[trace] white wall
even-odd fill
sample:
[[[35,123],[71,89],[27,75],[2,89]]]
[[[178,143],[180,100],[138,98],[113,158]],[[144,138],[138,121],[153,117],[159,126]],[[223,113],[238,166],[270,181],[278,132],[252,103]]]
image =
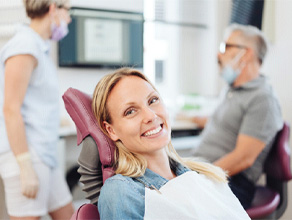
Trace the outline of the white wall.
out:
[[[274,20],[268,24],[273,25],[274,21],[274,30],[271,36],[272,43],[269,55],[266,60],[264,68],[264,72],[269,76],[272,84],[279,98],[282,107],[282,111],[284,119],[290,123],[290,126],[292,126],[292,98],[291,94],[292,90],[291,88],[292,76],[292,58],[291,54],[292,50],[292,6],[292,1],[286,0],[273,0],[274,6],[274,12],[270,13],[275,15]],[[292,219],[292,181],[289,182],[288,189],[288,207],[285,213],[281,219]],[[290,138],[290,147],[292,142],[292,138]],[[291,132],[290,133],[290,137],[292,137]]]

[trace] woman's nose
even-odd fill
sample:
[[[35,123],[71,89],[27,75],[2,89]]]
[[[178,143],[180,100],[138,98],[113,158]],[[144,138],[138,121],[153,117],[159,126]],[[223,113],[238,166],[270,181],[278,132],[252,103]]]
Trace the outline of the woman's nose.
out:
[[[144,123],[148,123],[154,121],[157,117],[156,112],[152,109],[149,107],[145,107],[143,110],[143,121]]]
[[[72,21],[70,14],[68,14],[67,20],[67,24],[71,23]]]

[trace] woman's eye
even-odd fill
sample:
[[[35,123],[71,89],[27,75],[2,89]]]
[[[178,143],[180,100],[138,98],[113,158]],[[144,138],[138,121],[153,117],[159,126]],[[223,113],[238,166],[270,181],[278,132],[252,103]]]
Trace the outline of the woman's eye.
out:
[[[132,114],[136,111],[134,109],[130,109],[125,112],[125,116],[127,116]]]
[[[149,104],[152,104],[158,101],[160,99],[157,97],[153,97],[152,99],[151,97]]]

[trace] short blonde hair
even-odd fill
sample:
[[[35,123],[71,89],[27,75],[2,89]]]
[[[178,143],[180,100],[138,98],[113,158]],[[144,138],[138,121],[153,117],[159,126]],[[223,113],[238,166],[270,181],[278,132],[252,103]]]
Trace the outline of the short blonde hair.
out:
[[[147,82],[152,86],[155,91],[157,91],[153,84],[142,73],[137,70],[128,68],[121,68],[114,72],[103,77],[98,83],[94,91],[93,95],[92,108],[93,112],[102,131],[108,136],[109,136],[104,126],[103,122],[105,121],[110,124],[112,123],[112,119],[107,106],[107,101],[109,96],[111,92],[115,86],[122,78],[130,76],[135,76],[139,77]],[[123,144],[120,140],[115,142],[116,147],[115,160],[115,174],[121,174],[125,176],[134,177],[142,176],[144,174],[147,167],[147,162],[145,158],[141,155],[129,151]],[[166,151],[169,157],[170,158],[197,172],[204,174],[209,177],[220,182],[226,182],[226,174],[219,168],[211,164],[202,162],[198,162],[188,159],[183,159],[178,155],[170,142],[167,147]]]
[[[68,4],[69,0],[23,0],[26,11],[27,16],[32,19],[35,18],[43,17],[49,10],[50,5],[52,4],[56,4],[56,6],[60,8],[67,5],[65,4]]]

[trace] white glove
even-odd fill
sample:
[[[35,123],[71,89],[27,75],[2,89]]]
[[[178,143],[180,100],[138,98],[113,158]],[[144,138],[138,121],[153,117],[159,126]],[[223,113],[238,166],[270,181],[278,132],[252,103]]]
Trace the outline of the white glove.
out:
[[[20,176],[22,192],[23,195],[29,198],[35,198],[37,194],[39,186],[39,181],[34,169],[32,165],[30,153],[28,152],[24,153],[23,153],[16,156],[16,159],[19,165],[20,169]]]

